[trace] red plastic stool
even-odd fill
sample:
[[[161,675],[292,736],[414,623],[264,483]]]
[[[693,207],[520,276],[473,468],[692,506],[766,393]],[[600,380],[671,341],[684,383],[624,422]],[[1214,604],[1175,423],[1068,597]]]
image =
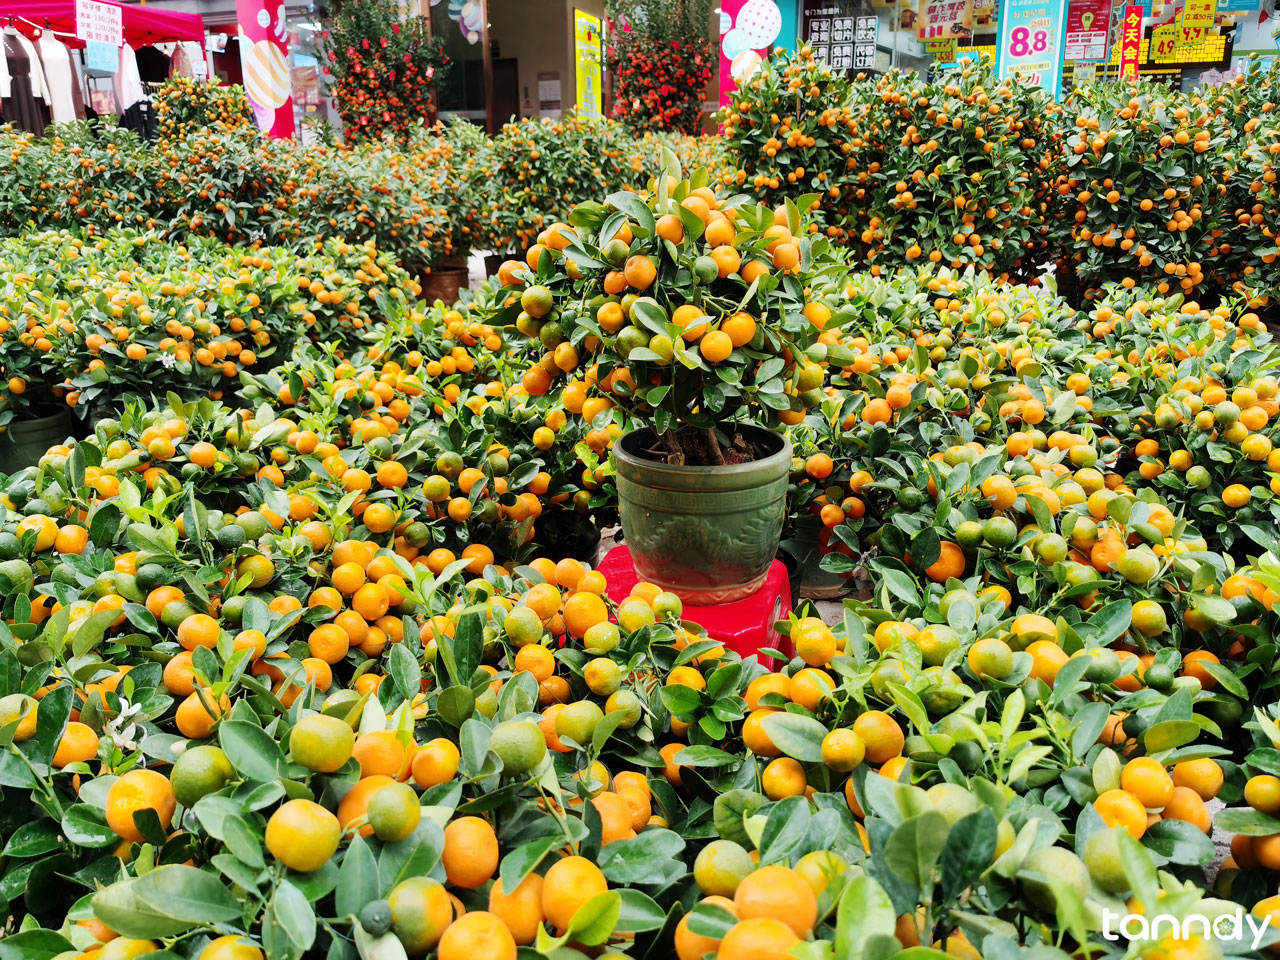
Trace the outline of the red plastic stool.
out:
[[[792,608],[790,584],[785,565],[774,559],[765,582],[758,592],[739,601],[709,606],[684,605],[682,618],[699,624],[706,629],[709,636],[745,658],[767,649],[779,650],[787,658],[782,660],[766,655],[758,656],[759,662],[773,671],[780,669],[792,656],[792,646],[789,639],[777,633],[773,628],[774,622],[787,618]],[[609,550],[597,569],[606,577],[608,597],[617,604],[625,600],[638,580],[628,546],[621,545]]]

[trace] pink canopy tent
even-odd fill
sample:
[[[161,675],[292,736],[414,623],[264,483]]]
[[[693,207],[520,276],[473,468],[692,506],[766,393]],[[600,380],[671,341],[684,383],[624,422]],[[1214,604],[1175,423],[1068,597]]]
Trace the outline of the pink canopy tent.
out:
[[[149,6],[115,3],[110,0],[97,1],[121,9],[124,42],[133,47],[162,42],[191,41],[203,42],[205,33],[201,16]],[[76,38],[76,0],[0,0],[0,25],[10,23],[27,33],[34,26],[52,30],[70,46],[83,46]]]

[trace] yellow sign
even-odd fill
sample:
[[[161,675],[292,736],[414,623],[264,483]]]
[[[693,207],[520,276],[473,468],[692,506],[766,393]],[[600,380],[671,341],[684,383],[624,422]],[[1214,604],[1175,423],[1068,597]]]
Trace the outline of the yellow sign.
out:
[[[1151,35],[1151,58],[1160,61],[1174,59],[1178,40],[1178,28],[1172,24],[1158,26],[1154,28]]]
[[[924,46],[927,53],[933,56],[936,61],[943,62],[952,62],[956,61],[957,42],[956,38],[951,37],[946,39],[925,41]]]
[[[601,65],[603,44],[600,19],[592,14],[574,8],[576,67],[576,105],[578,115],[587,118],[599,118],[602,114],[602,72]]]
[[[1182,25],[1187,28],[1206,28],[1214,25],[1217,8],[1217,0],[1186,0],[1181,17]]]

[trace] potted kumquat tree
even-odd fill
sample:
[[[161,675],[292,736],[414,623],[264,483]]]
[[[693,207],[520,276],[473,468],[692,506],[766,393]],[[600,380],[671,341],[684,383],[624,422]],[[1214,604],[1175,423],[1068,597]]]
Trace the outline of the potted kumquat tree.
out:
[[[554,377],[565,376],[565,407],[593,422],[632,428],[613,447],[621,522],[639,574],[695,603],[716,603],[741,598],[760,585],[775,554],[785,509],[791,443],[773,427],[802,420],[805,410],[821,403],[827,345],[816,342],[820,331],[806,313],[806,292],[838,266],[827,239],[805,235],[801,213],[815,198],[802,198],[773,210],[740,197],[718,198],[703,171],[681,181],[678,162],[668,153],[665,172],[653,181],[646,198],[624,192],[577,208],[568,224],[553,224],[528,253],[529,274],[512,261],[499,275],[521,289],[517,327],[533,338],[546,356],[524,376],[524,387],[534,396],[550,391]]]

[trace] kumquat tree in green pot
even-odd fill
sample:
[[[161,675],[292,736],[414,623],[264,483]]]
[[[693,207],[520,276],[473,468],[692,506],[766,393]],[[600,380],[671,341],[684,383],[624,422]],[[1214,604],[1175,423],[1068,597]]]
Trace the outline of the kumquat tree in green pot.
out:
[[[698,604],[739,599],[760,586],[775,554],[783,520],[791,447],[777,426],[799,422],[822,401],[828,353],[844,349],[824,342],[822,328],[833,315],[814,292],[833,289],[840,265],[827,239],[809,233],[802,214],[816,198],[801,197],[774,210],[741,197],[719,197],[702,170],[683,180],[678,163],[669,153],[663,174],[651,181],[647,195],[621,193],[577,206],[570,221],[549,226],[525,259],[532,272],[511,260],[501,275],[520,291],[517,327],[534,339],[544,358],[525,375],[524,386],[532,395],[546,394],[561,376],[564,408],[621,437],[611,446],[622,526],[639,575]]]

